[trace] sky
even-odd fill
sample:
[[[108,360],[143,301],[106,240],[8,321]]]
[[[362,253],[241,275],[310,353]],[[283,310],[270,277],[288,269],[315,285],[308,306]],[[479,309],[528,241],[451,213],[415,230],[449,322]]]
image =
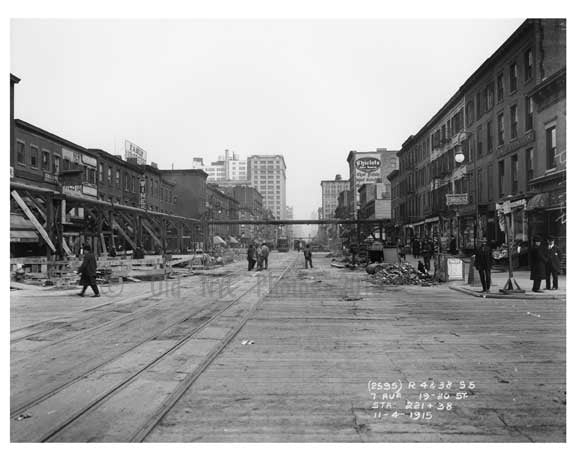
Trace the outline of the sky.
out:
[[[15,19],[11,21],[10,71],[22,80],[16,87],[15,116],[88,148],[96,147],[122,155],[125,138],[147,150],[148,161],[156,162],[160,168],[192,168],[192,158],[200,156],[210,163],[228,148],[243,157],[258,154],[283,154],[287,165],[287,205],[293,206],[295,219],[307,219],[321,204],[320,181],[340,174],[346,180],[349,176],[346,158],[350,150],[398,149],[410,135],[416,133],[442,106],[464,82],[520,25],[524,19],[412,20],[141,20]]]

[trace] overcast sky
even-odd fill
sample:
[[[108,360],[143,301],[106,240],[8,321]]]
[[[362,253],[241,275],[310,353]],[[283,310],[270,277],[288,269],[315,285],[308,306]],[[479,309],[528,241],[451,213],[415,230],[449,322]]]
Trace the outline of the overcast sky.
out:
[[[13,20],[11,31],[11,72],[22,79],[16,90],[15,116],[86,147],[96,147],[122,155],[124,138],[132,141],[148,151],[148,161],[157,162],[160,168],[192,168],[192,157],[201,156],[210,162],[229,148],[244,158],[253,154],[284,154],[287,166],[287,204],[294,206],[295,218],[309,218],[321,203],[320,181],[339,174],[348,179],[347,153],[351,150],[396,149],[434,115],[466,79],[522,23],[522,19],[490,20],[333,20],[315,21],[167,20]]]

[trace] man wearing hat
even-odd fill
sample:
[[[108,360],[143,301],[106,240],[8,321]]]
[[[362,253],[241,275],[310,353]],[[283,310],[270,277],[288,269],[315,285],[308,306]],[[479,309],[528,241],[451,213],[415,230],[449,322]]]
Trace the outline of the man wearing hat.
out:
[[[475,254],[474,265],[478,271],[483,289],[482,292],[486,292],[490,291],[491,281],[492,253],[490,249],[487,244],[486,239],[480,239],[480,247],[476,250]]]
[[[533,286],[532,291],[538,293],[543,293],[540,289],[541,281],[546,278],[546,266],[548,261],[547,250],[542,244],[542,239],[539,235],[534,238],[534,245],[531,252],[531,267],[530,280],[533,280]]]
[[[84,245],[84,256],[83,261],[81,265],[78,270],[81,275],[81,284],[83,287],[81,291],[78,295],[83,297],[86,290],[89,285],[94,293],[93,297],[100,297],[99,291],[96,282],[97,268],[97,264],[96,259],[89,245]]]
[[[557,246],[555,245],[555,241],[553,237],[548,237],[548,243],[547,254],[548,260],[546,266],[546,290],[558,290],[558,275],[560,271],[561,267],[561,253]],[[552,288],[551,285],[551,275],[552,277]]]

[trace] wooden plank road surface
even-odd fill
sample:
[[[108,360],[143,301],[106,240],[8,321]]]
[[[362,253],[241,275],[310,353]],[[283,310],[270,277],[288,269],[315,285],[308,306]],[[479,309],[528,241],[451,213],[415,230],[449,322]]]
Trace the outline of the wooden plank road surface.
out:
[[[316,255],[313,270],[303,270],[303,259],[266,298],[232,342],[219,355],[145,439],[152,442],[565,442],[566,387],[565,366],[565,303],[558,301],[540,302],[476,298],[453,291],[445,287],[384,287],[372,285],[363,271],[354,272],[329,267],[329,259]],[[392,386],[403,386],[399,393]],[[394,392],[384,392],[388,385]]]
[[[26,321],[15,321],[21,327],[14,330],[11,352],[11,441],[128,441],[132,435],[147,419],[186,375],[192,372],[235,326],[240,318],[266,293],[262,282],[264,273],[247,273],[244,261],[228,267],[222,274],[210,273],[169,283],[178,283],[177,289],[168,289],[161,293],[153,290],[146,296],[135,299],[132,291],[127,297],[119,296],[99,306],[76,305],[84,299],[71,297],[64,292],[49,298],[45,311],[36,307],[29,310],[26,304],[30,297],[17,296],[13,306],[13,316],[23,311]],[[276,279],[293,258],[289,255],[278,257],[269,271]],[[144,283],[139,290],[146,292]]]

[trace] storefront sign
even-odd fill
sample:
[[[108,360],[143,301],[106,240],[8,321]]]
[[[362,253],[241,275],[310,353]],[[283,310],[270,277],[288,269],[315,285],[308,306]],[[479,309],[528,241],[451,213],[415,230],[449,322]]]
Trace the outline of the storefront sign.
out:
[[[44,181],[47,182],[56,184],[58,182],[56,176],[50,173],[44,172]]]
[[[97,188],[93,186],[87,185],[83,185],[82,188],[82,192],[83,194],[95,197],[97,196]]]
[[[468,203],[468,194],[446,194],[446,203],[448,206],[455,205],[467,205]]]

